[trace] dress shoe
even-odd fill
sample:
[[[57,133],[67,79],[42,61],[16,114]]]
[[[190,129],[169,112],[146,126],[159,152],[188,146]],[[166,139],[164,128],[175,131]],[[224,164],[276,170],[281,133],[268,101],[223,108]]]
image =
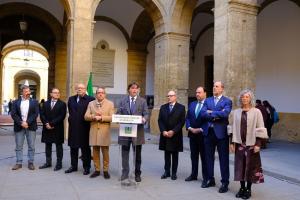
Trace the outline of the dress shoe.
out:
[[[187,182],[197,180],[197,177],[191,175],[184,180],[187,181]]]
[[[77,168],[70,167],[70,168],[65,171],[65,173],[71,173],[77,171]]]
[[[50,168],[51,166],[51,164],[47,163],[46,163],[41,166],[39,166],[39,170],[40,169]]]
[[[94,178],[100,175],[100,171],[94,171],[90,176],[90,178]]]
[[[228,184],[222,184],[220,188],[219,189],[219,193],[226,193],[228,190]]]
[[[246,189],[244,188],[240,188],[237,194],[236,193],[236,198],[242,198],[244,195]]]
[[[12,170],[17,170],[22,168],[22,164],[15,164],[12,168]]]
[[[165,172],[161,177],[161,179],[165,179],[171,176],[170,175],[170,174]]]
[[[172,174],[171,178],[172,180],[176,180],[177,179],[177,175],[176,174]]]
[[[103,174],[105,179],[110,179],[110,174],[106,171],[104,171]]]
[[[120,180],[123,181],[127,179],[128,179],[128,175],[124,174],[122,174]]]
[[[215,180],[210,180],[206,181],[207,180],[203,181],[201,187],[203,188],[214,187],[215,185]]]
[[[54,169],[54,171],[58,171],[58,170],[62,169],[62,165],[56,165]]]
[[[136,175],[135,178],[136,183],[137,182],[141,182],[141,176],[140,175]]]
[[[249,199],[251,196],[251,190],[247,189],[246,189],[244,193],[244,196],[242,196],[242,199]]]
[[[28,169],[31,170],[35,170],[35,167],[33,163],[28,163]]]
[[[90,172],[90,170],[88,169],[84,169],[83,174],[84,175],[88,175]]]

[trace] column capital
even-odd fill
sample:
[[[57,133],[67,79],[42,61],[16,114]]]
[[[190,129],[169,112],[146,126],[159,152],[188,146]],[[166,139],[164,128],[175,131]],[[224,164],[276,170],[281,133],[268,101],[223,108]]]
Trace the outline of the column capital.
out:
[[[166,32],[162,33],[154,37],[155,41],[159,41],[159,40],[167,37],[175,39],[179,39],[182,40],[183,38],[187,38],[185,39],[190,40],[190,38],[191,34],[180,33],[174,32]]]
[[[248,3],[242,2],[238,0],[231,0],[228,2],[229,6],[229,12],[239,12],[253,15],[257,15],[258,11],[260,6],[257,4],[252,3]]]

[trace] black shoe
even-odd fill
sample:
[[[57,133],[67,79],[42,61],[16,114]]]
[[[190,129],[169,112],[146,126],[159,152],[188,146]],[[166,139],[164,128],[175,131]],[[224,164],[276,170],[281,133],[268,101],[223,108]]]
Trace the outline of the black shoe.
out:
[[[236,198],[242,198],[243,197],[245,192],[245,188],[240,188],[237,194],[236,193]]]
[[[244,196],[242,196],[242,199],[249,199],[251,196],[251,190],[247,189],[246,189],[244,193]]]
[[[161,179],[165,179],[169,177],[170,177],[170,173],[166,173],[166,171],[161,177]]]
[[[51,166],[51,164],[47,163],[43,164],[45,165],[39,166],[39,170],[40,169],[50,168]]]
[[[77,168],[70,167],[70,168],[65,171],[65,173],[71,173],[77,171]]]
[[[94,171],[90,176],[90,178],[94,178],[100,175],[100,171]]]
[[[217,184],[215,184],[215,180],[207,180],[209,181],[205,180],[202,182],[202,183],[201,187],[204,188],[213,187]]]
[[[172,174],[171,178],[172,180],[176,180],[177,179],[177,175],[176,174]]]
[[[58,170],[62,169],[62,165],[56,165],[54,169],[54,171],[58,171]]]
[[[141,182],[141,176],[140,175],[136,175],[135,178],[136,183],[137,182]]]
[[[110,179],[110,174],[106,171],[104,171],[104,178],[106,179]]]
[[[187,182],[197,180],[197,177],[191,175],[184,180],[187,181]]]
[[[84,169],[83,175],[87,175],[91,172],[90,171],[89,169]]]
[[[123,181],[127,179],[128,179],[128,175],[122,174],[120,180]]]
[[[220,188],[219,189],[219,193],[226,193],[228,190],[228,184],[222,184]]]

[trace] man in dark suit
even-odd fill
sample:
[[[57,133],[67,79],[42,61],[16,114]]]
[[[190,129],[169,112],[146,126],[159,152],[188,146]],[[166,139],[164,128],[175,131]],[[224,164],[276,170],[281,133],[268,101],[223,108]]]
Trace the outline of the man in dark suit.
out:
[[[190,153],[192,167],[192,171],[190,176],[185,179],[185,181],[190,181],[197,180],[198,175],[199,155],[200,153],[202,169],[202,174],[203,182],[206,182],[207,177],[206,166],[204,147],[203,129],[201,128],[204,122],[203,118],[201,118],[200,112],[201,112],[204,102],[206,98],[206,89],[203,87],[198,87],[196,90],[196,95],[197,101],[192,102],[189,106],[186,118],[186,127],[188,131],[188,136],[190,140]]]
[[[54,171],[60,170],[62,167],[63,150],[64,136],[64,121],[66,114],[66,103],[59,99],[60,93],[58,88],[53,88],[50,93],[51,99],[50,99],[44,103],[40,111],[40,117],[43,124],[42,138],[42,142],[46,144],[45,145],[46,163],[38,168],[41,169],[51,167],[52,163],[52,143],[56,143],[56,151],[57,161],[55,166]]]
[[[137,138],[123,137],[118,136],[118,144],[122,146],[122,170],[121,181],[128,179],[129,175],[129,153],[131,144],[133,145],[133,149],[135,152],[135,182],[141,182],[141,156],[142,144],[145,144],[144,131],[144,125],[149,117],[147,104],[146,100],[138,95],[139,87],[138,83],[134,82],[129,84],[127,89],[129,94],[121,100],[116,114],[127,115],[138,115],[142,116],[143,124],[139,124],[137,128]]]
[[[160,133],[159,149],[164,151],[164,157],[165,163],[164,167],[165,173],[161,176],[161,180],[171,176],[172,181],[177,179],[178,157],[179,152],[183,152],[183,142],[182,129],[184,125],[185,121],[185,106],[176,102],[177,98],[176,91],[169,91],[167,97],[169,102],[163,105],[162,105],[159,112],[158,123],[161,134]],[[172,176],[170,172],[171,166],[171,158],[172,160]]]
[[[69,98],[68,103],[69,118],[68,119],[69,124],[68,139],[68,144],[70,147],[71,163],[71,167],[64,173],[71,173],[78,170],[78,154],[79,148],[81,149],[83,165],[84,170],[83,174],[87,176],[90,172],[91,162],[91,150],[89,144],[89,140],[90,122],[85,121],[84,116],[88,106],[89,102],[94,100],[94,97],[91,97],[86,94],[86,86],[83,84],[79,84],[75,87],[77,94]]]
[[[221,174],[222,179],[221,182],[222,184],[219,190],[220,193],[224,193],[228,191],[229,179],[229,139],[227,131],[228,117],[231,111],[232,107],[232,101],[228,98],[222,95],[224,90],[224,84],[220,81],[214,82],[213,91],[213,97],[208,98],[205,100],[201,114],[207,121],[203,127],[205,152],[206,157],[207,169],[208,174],[206,182],[203,181],[202,188],[206,188],[208,187],[215,186],[214,173],[214,164],[215,148],[217,147],[219,157]]]
[[[34,162],[35,146],[35,142],[37,126],[37,119],[39,111],[38,102],[30,97],[31,92],[29,86],[24,85],[21,87],[22,93],[22,97],[14,101],[12,107],[11,115],[14,121],[14,127],[16,147],[15,152],[16,150],[16,156],[17,160],[15,165],[11,170],[17,170],[22,168],[23,152],[23,147],[25,136],[27,141],[28,147],[28,167],[31,171],[35,169],[33,162]]]

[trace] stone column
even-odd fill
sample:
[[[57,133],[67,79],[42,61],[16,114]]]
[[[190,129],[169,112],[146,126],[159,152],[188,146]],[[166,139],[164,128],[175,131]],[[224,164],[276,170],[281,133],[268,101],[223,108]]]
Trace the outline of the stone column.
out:
[[[128,52],[128,69],[127,80],[128,84],[132,82],[138,82],[140,86],[141,90],[140,91],[140,95],[143,96],[145,95],[146,85],[146,64],[147,52],[139,50],[130,50],[130,49],[126,52]]]
[[[3,100],[3,90],[2,86],[3,78],[2,73],[3,75],[3,64],[2,51],[0,54],[0,63],[1,61],[0,66],[0,87],[1,91],[0,96],[0,104],[2,104]],[[2,114],[2,106],[0,106],[0,114]]]
[[[223,81],[225,84],[225,94],[230,97],[236,102],[236,97],[242,89],[248,88],[255,90],[256,47],[256,31],[258,7],[255,0],[215,0],[215,7],[214,11],[215,16],[214,41],[214,79]]]
[[[173,33],[163,33],[155,38],[155,61],[154,94],[154,108],[152,112],[150,125],[152,133],[157,134],[159,133],[157,122],[159,109],[161,105],[167,103],[166,95],[169,90],[175,90],[177,93],[177,98],[178,102],[187,106],[188,100],[189,66],[189,51],[190,35],[185,34]]]
[[[67,100],[67,91],[66,93],[67,87],[67,46],[66,42],[57,42],[56,45],[56,52],[55,59],[56,57],[55,64],[55,87],[59,88],[62,100]]]
[[[67,96],[73,95],[75,86],[78,83],[82,83],[87,84],[90,72],[92,68],[92,46],[93,24],[93,16],[91,16],[91,0],[87,1],[76,1],[74,14],[74,18],[70,18],[68,22],[68,53],[69,57],[68,64],[68,71],[67,92]]]

